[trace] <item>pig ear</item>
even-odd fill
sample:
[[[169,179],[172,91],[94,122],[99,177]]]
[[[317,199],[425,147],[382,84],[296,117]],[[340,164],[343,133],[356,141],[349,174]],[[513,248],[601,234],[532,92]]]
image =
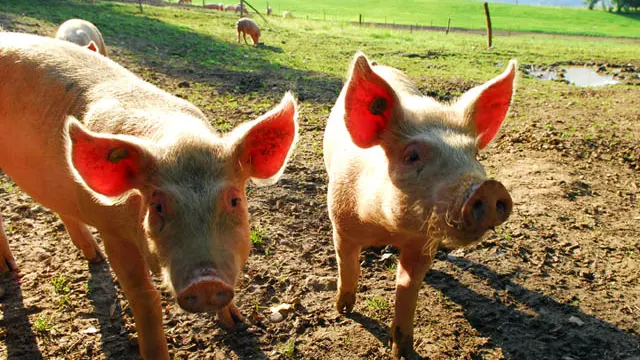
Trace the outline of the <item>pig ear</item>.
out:
[[[88,49],[97,53],[99,53],[99,50],[95,42],[94,41],[90,41],[85,47]]]
[[[152,156],[142,144],[138,144],[130,137],[94,133],[88,130],[75,119],[71,118],[67,121],[68,143],[67,156],[74,172],[88,187],[97,193],[109,197],[119,196],[132,189],[141,189],[146,186],[153,160]]]
[[[354,143],[361,148],[367,148],[377,145],[380,139],[380,135],[385,131],[389,122],[393,108],[397,100],[394,92],[384,79],[375,73],[371,67],[367,58],[363,53],[357,53],[352,65],[345,96],[345,125]]]
[[[286,93],[279,105],[258,119],[240,126],[230,134],[235,147],[235,151],[239,164],[246,175],[251,178],[258,185],[267,185],[275,183],[283,172],[287,161],[291,154],[298,137],[297,107],[295,99],[291,93]]]
[[[508,112],[515,86],[515,78],[517,66],[516,59],[510,61],[505,72],[486,83],[470,90],[463,95],[456,105],[463,112],[464,120],[464,124],[479,137],[478,144],[478,148],[482,149],[487,146],[497,133]]]

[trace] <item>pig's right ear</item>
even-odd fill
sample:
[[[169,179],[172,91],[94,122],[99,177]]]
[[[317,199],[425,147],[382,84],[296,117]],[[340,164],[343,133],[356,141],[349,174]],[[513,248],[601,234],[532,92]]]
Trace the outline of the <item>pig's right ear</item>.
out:
[[[85,47],[88,49],[97,53],[99,53],[99,51],[98,47],[95,42],[91,40]]]
[[[345,95],[345,125],[354,143],[361,148],[367,148],[377,145],[380,141],[380,137],[387,127],[394,107],[397,101],[393,90],[385,80],[375,73],[365,55],[359,52],[354,58],[352,65]]]
[[[142,189],[147,186],[153,163],[153,157],[143,144],[136,142],[135,138],[127,136],[95,133],[87,129],[71,116],[67,121],[66,127],[68,136],[67,149],[67,156],[69,163],[77,178],[83,182],[92,190],[101,195],[108,197],[116,197],[132,189]]]

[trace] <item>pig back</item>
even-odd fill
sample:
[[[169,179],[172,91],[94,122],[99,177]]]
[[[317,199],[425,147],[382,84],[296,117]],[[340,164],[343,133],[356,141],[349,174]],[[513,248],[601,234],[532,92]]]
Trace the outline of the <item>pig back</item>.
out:
[[[90,203],[91,196],[78,185],[73,178],[66,159],[66,140],[64,136],[64,128],[67,117],[72,116],[87,124],[86,115],[93,104],[110,97],[124,108],[149,107],[157,106],[156,112],[162,109],[185,112],[197,122],[204,117],[199,110],[187,102],[176,98],[143,81],[112,61],[91,51],[65,41],[24,34],[0,33],[0,122],[0,168],[37,201],[59,213],[77,218],[91,224],[81,213],[80,203]],[[118,133],[117,129],[128,129],[135,133],[136,125],[111,124],[111,128],[96,123],[89,127],[93,129],[100,127],[104,132]],[[128,121],[125,116],[120,121]]]

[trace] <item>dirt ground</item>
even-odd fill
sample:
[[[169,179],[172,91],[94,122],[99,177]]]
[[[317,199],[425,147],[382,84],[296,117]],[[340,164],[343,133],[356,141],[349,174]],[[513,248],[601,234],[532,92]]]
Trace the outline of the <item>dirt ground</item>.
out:
[[[415,348],[422,357],[432,359],[640,359],[640,209],[638,202],[640,179],[640,86],[590,89],[561,85],[549,87],[532,83],[519,89],[511,114],[497,141],[481,156],[489,174],[501,180],[511,192],[515,206],[511,219],[474,248],[439,254],[421,289],[415,321]],[[361,256],[362,274],[354,315],[343,317],[334,310],[337,271],[326,207],[326,176],[321,157],[322,127],[341,85],[339,79],[317,80],[311,76],[292,81],[302,103],[302,139],[281,181],[272,187],[249,189],[251,226],[264,232],[264,244],[252,250],[235,298],[247,321],[231,331],[221,330],[212,316],[184,313],[167,293],[163,293],[164,323],[171,354],[178,359],[390,359],[387,337],[393,309],[395,251],[388,248],[367,249]],[[0,210],[22,275],[19,281],[8,276],[0,279],[0,357],[14,359],[139,359],[131,310],[107,264],[89,265],[72,245],[58,217],[32,200],[0,172]],[[245,89],[263,88],[271,107],[291,85],[269,76],[246,73],[228,74],[141,60],[133,54],[146,44],[124,44],[124,40],[108,39],[111,57],[147,80],[178,96],[193,98],[194,91],[203,93],[195,102],[212,119],[229,118],[235,124],[257,117],[266,109],[262,97]],[[18,21],[9,14],[0,18],[3,29],[49,35],[54,29],[44,23]],[[415,79],[421,88],[463,90],[477,84],[437,82],[427,78]],[[268,307],[282,303],[296,304],[283,319],[273,319]],[[221,100],[224,94],[240,95],[245,104],[229,111]],[[308,81],[315,81],[314,91],[304,91]]]

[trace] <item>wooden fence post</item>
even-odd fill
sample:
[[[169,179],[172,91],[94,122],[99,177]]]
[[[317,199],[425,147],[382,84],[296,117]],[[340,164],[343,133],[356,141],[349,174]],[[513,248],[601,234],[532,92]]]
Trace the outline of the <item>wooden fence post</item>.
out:
[[[448,22],[446,30],[446,31],[447,36],[450,30],[450,27],[451,19],[449,16],[448,21]]]
[[[492,29],[490,15],[488,4],[487,2],[484,2],[484,8],[486,19],[487,30],[488,42],[488,48],[490,49],[492,46]]]
[[[143,13],[142,0],[137,1],[139,2],[139,8],[141,13]]]

